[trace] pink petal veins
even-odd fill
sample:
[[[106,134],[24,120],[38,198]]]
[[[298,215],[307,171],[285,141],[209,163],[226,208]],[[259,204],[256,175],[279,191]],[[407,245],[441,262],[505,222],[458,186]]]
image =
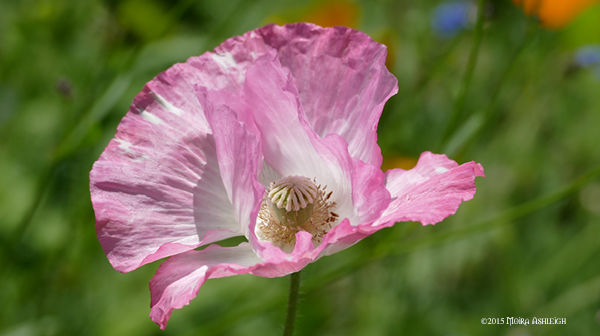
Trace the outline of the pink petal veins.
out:
[[[322,137],[332,134],[339,134],[348,142],[350,155],[372,165],[380,167],[382,158],[377,142],[376,127],[385,102],[397,92],[397,79],[385,68],[386,47],[374,41],[366,34],[346,27],[323,28],[309,23],[298,23],[284,26],[269,25],[228,40],[214,50],[218,52],[231,54],[235,60],[250,62],[263,55],[273,48],[277,51],[281,65],[289,69],[297,88],[308,122],[317,134]]]
[[[424,224],[434,224],[455,213],[462,201],[467,201],[473,198],[476,190],[474,181],[476,176],[485,176],[481,165],[474,162],[470,162],[460,165],[443,155],[424,152],[421,156],[416,167],[407,171],[400,169],[389,170],[386,174],[386,186],[392,197],[392,202],[375,225],[385,225],[400,221],[418,221]]]
[[[203,283],[208,279],[248,273],[248,267],[262,262],[256,255],[248,243],[243,243],[237,247],[225,248],[213,244],[201,251],[191,251],[174,256],[163,262],[150,282],[151,298],[151,319],[163,329],[165,328],[173,309],[178,309],[188,304],[197,294]]]
[[[227,194],[234,209],[235,217],[245,235],[248,237],[248,229],[251,223],[255,222],[264,194],[264,188],[258,181],[259,168],[262,168],[262,156],[259,139],[256,134],[248,129],[246,123],[238,121],[238,115],[226,105],[213,105],[207,98],[206,88],[200,88],[199,93],[199,98],[204,108],[215,139],[220,171]]]
[[[282,253],[280,249],[272,246],[265,246],[264,254],[269,261],[261,261],[248,243],[243,243],[236,247],[226,248],[216,245],[211,245],[202,251],[190,251],[174,256],[163,262],[150,282],[151,298],[151,319],[163,329],[165,328],[173,309],[178,309],[188,304],[198,293],[200,288],[207,279],[243,274],[252,274],[264,277],[278,277],[299,271],[314,259],[314,253],[306,252],[302,253],[298,251],[307,251],[312,244],[311,235],[302,231],[298,235],[296,248],[292,255]]]
[[[142,265],[164,257],[192,249],[200,245],[242,234],[228,199],[220,174],[215,146],[211,131],[197,98],[194,85],[202,85],[214,88],[240,89],[243,81],[244,64],[228,63],[224,66],[219,56],[207,53],[182,64],[177,64],[148,83],[142,92],[136,96],[128,114],[123,118],[116,135],[94,166],[90,174],[90,185],[93,205],[96,213],[98,237],[112,265],[121,272],[128,272]]]
[[[338,208],[345,215],[350,216],[353,212],[351,202],[351,183],[348,174],[344,174],[345,165],[342,159],[328,148],[323,141],[309,126],[304,115],[293,80],[286,69],[281,67],[275,53],[270,53],[259,58],[248,70],[245,84],[242,93],[243,97],[251,108],[255,122],[261,134],[262,149],[265,159],[273,169],[283,176],[296,175],[304,176],[310,179],[316,178],[318,184],[327,185],[329,190],[333,191],[332,200],[338,203]]]

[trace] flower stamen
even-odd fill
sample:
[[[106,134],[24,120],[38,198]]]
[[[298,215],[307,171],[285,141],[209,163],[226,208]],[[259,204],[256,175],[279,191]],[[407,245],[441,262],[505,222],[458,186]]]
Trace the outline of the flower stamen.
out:
[[[270,184],[258,214],[257,235],[263,240],[270,241],[287,252],[291,252],[295,244],[295,234],[300,231],[305,231],[313,234],[313,244],[317,245],[321,243],[324,235],[329,231],[339,216],[331,211],[337,203],[329,201],[332,192],[326,193],[327,186],[316,185],[316,179],[312,180],[303,176],[286,176]]]

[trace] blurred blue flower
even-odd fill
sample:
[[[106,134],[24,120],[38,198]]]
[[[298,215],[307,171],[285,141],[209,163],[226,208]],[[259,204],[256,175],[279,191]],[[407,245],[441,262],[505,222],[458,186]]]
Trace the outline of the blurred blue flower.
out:
[[[578,48],[575,52],[573,63],[577,66],[581,68],[585,68],[590,69],[598,80],[600,80],[600,44],[589,44]]]
[[[578,49],[575,54],[575,63],[582,67],[589,67],[594,66],[600,64],[600,45],[596,44],[589,44],[591,45],[586,45]]]
[[[449,38],[453,36],[457,33],[469,27],[472,22],[472,17],[470,14],[473,8],[473,3],[466,1],[452,1],[448,2],[445,2],[439,5],[434,9],[431,21],[432,27],[436,34],[444,38]]]

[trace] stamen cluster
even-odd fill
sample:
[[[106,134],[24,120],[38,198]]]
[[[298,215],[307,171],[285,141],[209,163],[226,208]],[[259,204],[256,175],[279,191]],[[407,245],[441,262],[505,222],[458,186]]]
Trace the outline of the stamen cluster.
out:
[[[303,176],[286,176],[270,184],[258,214],[257,235],[263,240],[270,241],[286,252],[291,252],[295,245],[295,236],[298,231],[305,231],[311,233],[313,237],[313,244],[318,245],[322,242],[322,238],[332,227],[339,216],[331,210],[335,207],[336,203],[329,200],[333,192],[326,193],[326,186],[316,185],[316,179],[311,180]]]

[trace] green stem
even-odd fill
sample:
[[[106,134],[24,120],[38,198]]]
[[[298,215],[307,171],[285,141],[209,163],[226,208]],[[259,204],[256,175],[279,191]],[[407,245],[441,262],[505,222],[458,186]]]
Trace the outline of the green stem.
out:
[[[443,148],[450,137],[454,132],[460,120],[461,120],[464,103],[473,75],[474,70],[476,66],[483,34],[483,29],[485,5],[485,0],[478,0],[478,15],[474,33],[474,40],[470,52],[468,62],[454,106],[447,125],[442,137],[439,149]]]
[[[300,281],[300,271],[290,274],[290,286],[288,303],[286,321],[283,336],[292,336],[294,332],[294,326],[297,313],[297,309],[299,293]]]

